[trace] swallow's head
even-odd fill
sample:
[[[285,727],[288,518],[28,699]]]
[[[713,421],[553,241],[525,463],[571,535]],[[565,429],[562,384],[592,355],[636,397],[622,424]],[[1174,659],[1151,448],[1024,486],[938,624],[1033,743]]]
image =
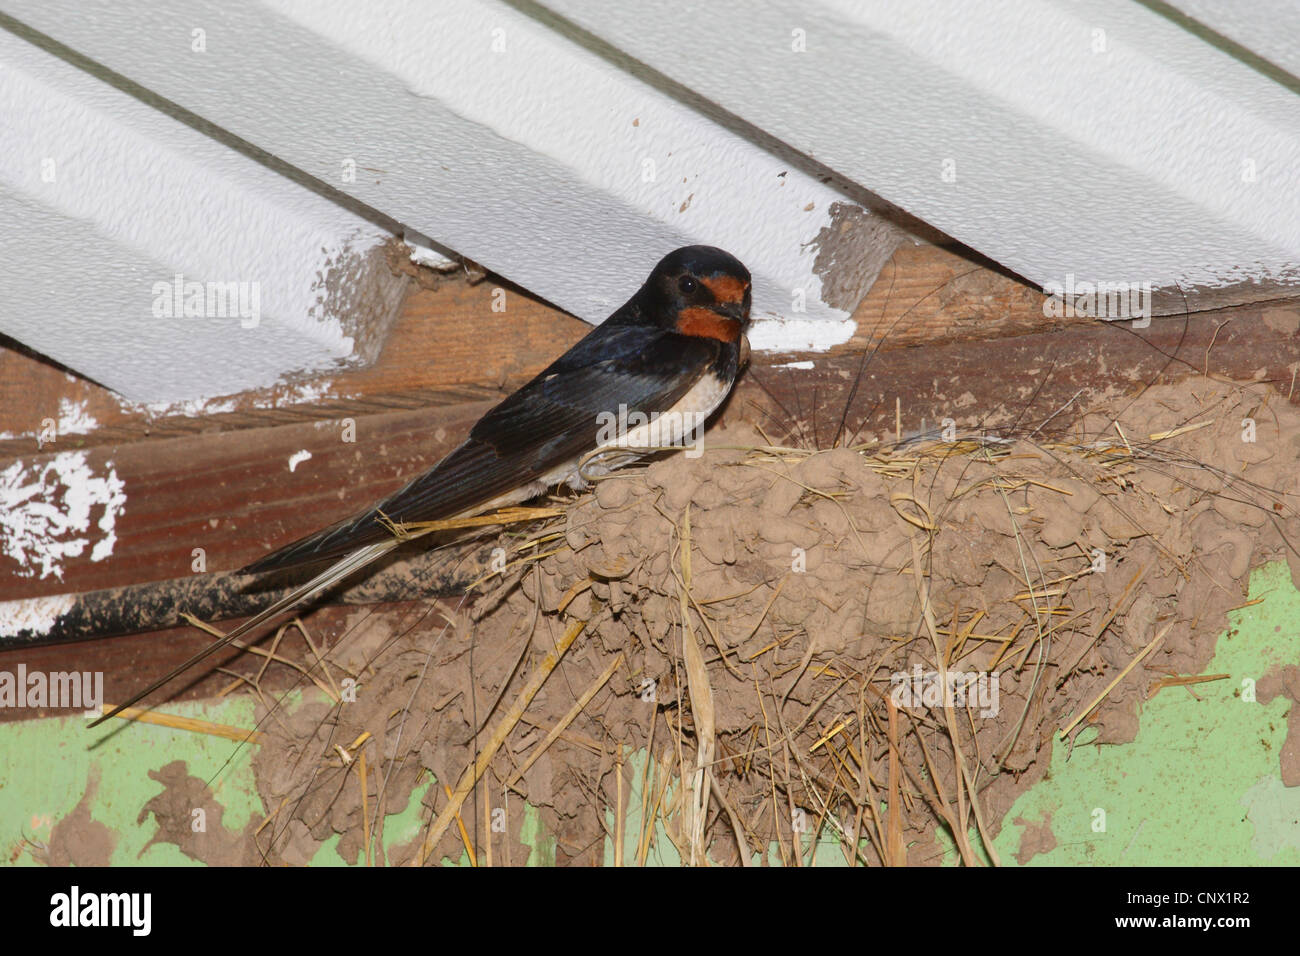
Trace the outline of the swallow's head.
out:
[[[751,276],[743,264],[729,253],[715,247],[698,245],[679,248],[659,261],[642,290],[648,300],[643,314],[666,327],[682,334],[715,339],[734,345],[740,344],[749,318],[751,299]]]

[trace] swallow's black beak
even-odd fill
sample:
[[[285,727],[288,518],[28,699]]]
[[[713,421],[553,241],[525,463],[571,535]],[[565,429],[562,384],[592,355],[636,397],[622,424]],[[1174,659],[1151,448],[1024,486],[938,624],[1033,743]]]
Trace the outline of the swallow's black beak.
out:
[[[750,295],[747,289],[743,301],[717,302],[712,306],[712,310],[730,319],[740,322],[742,326],[747,324],[750,307]]]

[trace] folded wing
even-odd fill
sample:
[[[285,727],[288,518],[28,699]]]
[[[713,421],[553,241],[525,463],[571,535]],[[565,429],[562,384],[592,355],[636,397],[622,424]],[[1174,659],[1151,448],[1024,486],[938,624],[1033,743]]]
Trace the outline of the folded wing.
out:
[[[370,509],[298,541],[245,567],[243,573],[256,573],[333,558],[392,537],[379,521],[381,513],[398,522],[433,521],[462,514],[534,481],[595,447],[601,411],[618,415],[620,405],[647,414],[666,411],[695,384],[715,360],[722,343],[651,328],[606,324],[593,330],[562,357],[480,419],[467,440],[430,470]]]

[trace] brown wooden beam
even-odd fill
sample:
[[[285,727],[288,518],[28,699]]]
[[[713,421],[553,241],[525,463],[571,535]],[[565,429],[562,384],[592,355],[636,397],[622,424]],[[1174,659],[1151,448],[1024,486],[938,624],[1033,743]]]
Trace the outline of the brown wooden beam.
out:
[[[1225,312],[1155,320],[1143,331],[1111,323],[976,343],[956,342],[924,348],[818,356],[812,369],[788,369],[757,361],[740,385],[724,416],[756,422],[776,438],[830,444],[843,416],[849,429],[887,438],[894,432],[896,400],[900,405],[905,434],[952,416],[960,424],[998,428],[1039,423],[1074,398],[1075,412],[1103,395],[1134,391],[1146,383],[1175,380],[1205,373],[1226,378],[1272,382],[1287,395],[1300,360],[1300,337],[1284,320],[1286,309],[1250,305]],[[425,469],[463,438],[491,401],[357,416],[351,443],[339,421],[287,424],[88,449],[87,462],[96,474],[111,466],[126,486],[127,506],[117,525],[118,541],[111,559],[94,562],[88,554],[65,561],[64,579],[17,577],[12,566],[0,579],[0,600],[106,588],[184,576],[190,571],[195,548],[203,548],[208,570],[228,570],[370,504]],[[304,449],[313,456],[289,472],[288,457]],[[1052,423],[1063,428],[1074,415],[1068,409]],[[43,457],[29,456],[28,467],[38,468]]]
[[[842,350],[823,356],[801,356],[812,363],[812,369],[756,365],[740,386],[734,399],[749,406],[766,428],[798,435],[801,441],[830,444],[843,417],[850,431],[867,432],[883,440],[896,432],[896,408],[901,408],[903,434],[935,426],[947,416],[961,425],[995,428],[1039,422],[1071,403],[1051,424],[1060,430],[1088,405],[1106,397],[1132,394],[1146,385],[1204,375],[1237,381],[1269,382],[1293,400],[1296,372],[1300,367],[1300,302],[1285,300],[1181,317],[1157,318],[1141,330],[1129,322],[1090,321],[1062,329],[973,341],[959,339],[915,348]]]

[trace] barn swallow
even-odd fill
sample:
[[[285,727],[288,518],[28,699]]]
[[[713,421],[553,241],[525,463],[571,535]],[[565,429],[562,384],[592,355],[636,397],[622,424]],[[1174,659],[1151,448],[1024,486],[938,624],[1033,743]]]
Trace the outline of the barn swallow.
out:
[[[720,407],[748,358],[747,326],[751,301],[751,276],[742,263],[725,251],[711,246],[685,246],[666,255],[628,301],[539,374],[484,415],[471,430],[468,438],[429,470],[372,507],[261,558],[240,571],[251,575],[334,559],[333,564],[140,693],[90,724],[110,718],[227,644],[308,601],[388,553],[400,543],[382,519],[401,524],[469,516],[520,503],[562,484],[581,490],[589,478],[643,457],[630,449],[676,444]],[[632,429],[610,434],[610,421],[637,423]]]

